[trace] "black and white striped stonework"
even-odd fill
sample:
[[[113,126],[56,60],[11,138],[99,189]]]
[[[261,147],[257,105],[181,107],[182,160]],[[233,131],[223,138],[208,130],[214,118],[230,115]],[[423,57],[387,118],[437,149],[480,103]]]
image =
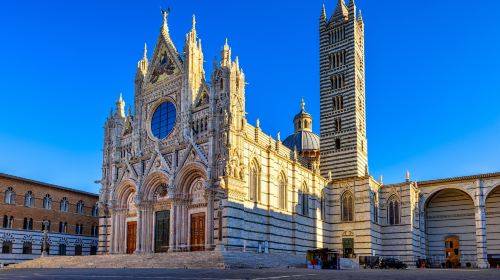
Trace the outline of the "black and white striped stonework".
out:
[[[337,7],[332,17],[328,21],[324,12],[320,18],[320,94],[321,158],[321,174],[326,177],[331,172],[334,179],[367,175],[367,150],[366,131],[364,73],[364,33],[362,20],[356,20],[356,8],[353,4],[348,7],[339,2],[342,7]],[[339,96],[342,96],[342,103],[340,107],[335,100],[339,100]]]

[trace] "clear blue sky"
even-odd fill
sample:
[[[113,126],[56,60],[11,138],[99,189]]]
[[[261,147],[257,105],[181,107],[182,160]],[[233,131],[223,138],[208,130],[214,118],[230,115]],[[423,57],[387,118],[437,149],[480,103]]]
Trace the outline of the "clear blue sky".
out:
[[[0,71],[0,171],[16,175],[96,192],[99,187],[92,182],[101,176],[101,153],[104,121],[120,92],[128,103],[132,101],[136,64],[142,55],[143,42],[147,42],[151,54],[162,22],[159,7],[171,6],[169,21],[171,35],[178,50],[182,50],[185,33],[190,29],[192,13],[197,15],[198,34],[202,38],[207,78],[211,72],[213,57],[218,54],[227,36],[234,55],[238,55],[247,79],[247,107],[249,123],[259,117],[264,131],[275,136],[279,130],[284,137],[292,132],[292,117],[298,112],[301,96],[306,99],[306,108],[316,119],[313,127],[319,134],[318,19],[322,4],[326,4],[328,14],[332,13],[337,1],[333,0],[283,1],[185,0],[157,1],[62,1],[6,1],[0,10],[0,56],[2,64]],[[383,174],[385,183],[403,181],[406,169],[412,172],[412,179],[419,180],[500,171],[500,51],[500,24],[494,12],[500,10],[500,2],[491,0],[477,2],[460,0],[420,1],[380,1],[356,0],[358,7],[362,9],[366,27],[367,124],[370,172],[376,178]]]

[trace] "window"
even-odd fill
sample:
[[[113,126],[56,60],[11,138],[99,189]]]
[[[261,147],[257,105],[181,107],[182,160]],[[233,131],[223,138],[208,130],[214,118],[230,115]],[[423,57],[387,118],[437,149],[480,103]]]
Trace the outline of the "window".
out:
[[[354,206],[352,193],[348,191],[346,191],[342,196],[341,202],[341,206],[342,216],[341,214],[342,221],[347,222],[352,222],[353,220]]]
[[[83,224],[76,224],[75,230],[75,234],[80,235],[84,234],[83,233]]]
[[[331,88],[334,90],[340,89],[344,87],[345,85],[345,78],[344,74],[337,74],[339,75],[335,75],[331,76],[330,81],[331,79]]]
[[[75,256],[81,256],[82,254],[82,245],[76,245],[75,248]]]
[[[93,217],[97,217],[98,215],[98,206],[96,203],[92,208],[92,215]]]
[[[12,252],[12,241],[3,241],[2,246],[2,254],[11,254]]]
[[[26,207],[30,207],[30,208],[34,207],[34,204],[35,200],[32,191],[28,191],[25,195],[24,202],[24,206]]]
[[[43,208],[46,209],[51,209],[52,207],[52,199],[50,195],[48,194],[47,193],[43,199]]]
[[[3,223],[3,227],[6,228],[12,228],[13,226],[14,219],[13,216],[10,216],[4,215]]]
[[[326,220],[326,194],[324,190],[323,189],[321,196],[320,208],[321,214],[321,220]]]
[[[31,218],[24,218],[23,223],[23,229],[26,230],[33,230],[33,219]]]
[[[250,186],[249,193],[249,198],[251,201],[258,202],[260,201],[260,180],[259,167],[258,165],[255,161],[251,163],[249,175],[249,182]]]
[[[97,253],[97,246],[93,245],[90,247],[90,255],[96,255]]]
[[[345,60],[346,54],[345,50],[343,50],[330,54],[329,57],[330,69],[334,69],[342,66],[345,65]]]
[[[287,187],[285,178],[283,174],[281,174],[278,183],[279,190],[278,194],[279,208],[284,209],[288,208],[287,207]]]
[[[50,232],[50,228],[51,224],[50,220],[46,221],[48,220],[44,220],[42,221],[42,225],[41,229],[42,231],[47,230],[49,232]]]
[[[82,200],[78,201],[78,202],[76,206],[76,213],[83,215],[84,213],[84,204]]]
[[[342,128],[341,119],[342,118],[339,117],[335,118],[335,124],[336,132],[341,132]]]
[[[343,109],[343,96],[339,95],[340,96],[335,96],[332,98],[333,106],[333,111],[338,111]]]
[[[309,216],[309,196],[307,188],[308,187],[304,184],[299,194],[300,200],[300,207],[302,215],[307,216]]]
[[[16,195],[12,187],[9,187],[5,192],[4,202],[7,204],[15,204]]]
[[[59,244],[59,255],[66,255],[66,244]]]
[[[378,196],[376,192],[374,192],[373,197],[373,219],[374,223],[378,223]]]
[[[335,147],[337,150],[341,149],[341,143],[340,138],[336,138],[335,141]]]
[[[400,203],[398,199],[395,195],[394,195],[389,198],[388,207],[388,216],[387,214],[388,220],[388,224],[392,225],[396,225],[400,224]]]
[[[64,197],[60,202],[60,211],[63,212],[68,212],[69,208],[69,203],[66,197]]]
[[[91,230],[91,235],[94,236],[98,236],[98,226],[96,225],[92,225]]]
[[[329,41],[331,44],[336,43],[345,39],[345,26],[340,26],[330,31],[329,36]]]
[[[65,233],[69,232],[66,230],[68,230],[68,226],[67,222],[60,222],[59,225],[59,233]]]
[[[151,122],[151,129],[152,133],[155,137],[159,139],[163,139],[170,134],[175,124],[176,120],[176,108],[172,102],[165,102],[158,106],[153,115]]]
[[[23,254],[32,254],[32,242],[24,242],[23,245]]]

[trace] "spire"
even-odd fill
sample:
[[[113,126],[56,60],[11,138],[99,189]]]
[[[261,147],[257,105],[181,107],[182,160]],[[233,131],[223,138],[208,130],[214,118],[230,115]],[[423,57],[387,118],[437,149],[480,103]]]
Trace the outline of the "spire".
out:
[[[410,173],[407,169],[406,174],[406,182],[410,182]]]
[[[147,58],[147,45],[145,41],[144,45],[144,49],[143,60],[145,60],[146,62]]]
[[[196,28],[196,17],[193,13],[192,20],[192,30],[194,31]]]
[[[326,17],[327,17],[326,13],[326,9],[324,3],[322,6],[322,10],[320,16],[320,21],[325,21],[326,23]]]
[[[358,20],[357,18],[358,23],[363,24],[362,12],[360,9],[359,11]]]
[[[121,92],[118,101],[117,99],[116,105],[116,109],[115,116],[123,118],[125,118],[125,103],[122,97],[122,93]]]
[[[226,37],[225,43],[221,52],[221,57],[222,55],[221,62],[221,66],[230,66],[231,62],[231,50],[228,44],[228,40]]]
[[[302,98],[301,105],[302,112],[303,111],[305,111],[305,103],[304,98]]]
[[[338,21],[346,19],[348,16],[348,12],[347,8],[345,4],[345,0],[338,0],[338,3],[336,8],[334,12],[331,17],[330,22],[334,21]]]

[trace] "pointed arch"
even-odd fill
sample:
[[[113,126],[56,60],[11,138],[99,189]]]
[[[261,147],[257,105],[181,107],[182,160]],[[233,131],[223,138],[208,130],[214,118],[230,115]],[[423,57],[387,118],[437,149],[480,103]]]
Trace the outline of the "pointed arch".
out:
[[[163,171],[155,171],[148,175],[148,176],[144,182],[141,192],[142,196],[145,200],[152,201],[154,200],[154,197],[158,189],[158,188],[167,186],[169,182],[170,181],[167,173]]]
[[[257,160],[257,159],[254,158],[250,163],[249,168],[249,199],[252,201],[256,202],[260,202],[261,200],[261,168]]]
[[[392,225],[396,225],[400,224],[401,220],[401,203],[399,198],[397,195],[393,194],[394,195],[391,195],[387,201],[387,224]]]
[[[351,191],[346,191],[342,194],[341,199],[341,218],[343,222],[350,222],[354,221],[354,197]]]
[[[127,179],[120,184],[116,190],[114,194],[114,199],[115,199],[118,206],[122,208],[127,208],[128,206],[129,199],[132,194],[137,192],[137,187],[134,181]]]
[[[305,181],[303,183],[299,191],[299,199],[300,213],[305,216],[309,216],[309,199],[310,197],[308,187]]]
[[[193,182],[198,179],[201,178],[206,181],[207,177],[204,165],[198,162],[192,162],[185,165],[179,172],[177,177],[175,181],[176,191],[183,194],[189,194],[190,188]]]
[[[279,208],[284,209],[284,210],[287,209],[287,181],[284,172],[281,172],[278,178],[278,202]]]

